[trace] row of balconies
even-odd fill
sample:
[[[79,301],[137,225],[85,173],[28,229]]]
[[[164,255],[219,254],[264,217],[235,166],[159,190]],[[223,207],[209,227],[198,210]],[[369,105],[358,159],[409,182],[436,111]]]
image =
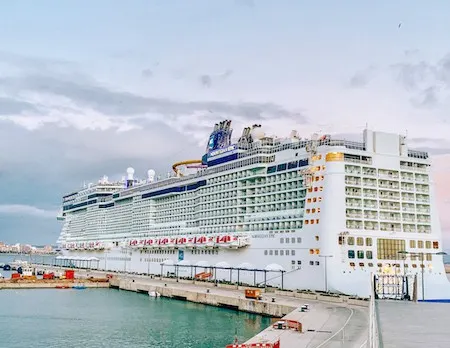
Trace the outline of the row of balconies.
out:
[[[378,222],[355,220],[346,220],[346,227],[349,229],[379,230],[383,231],[394,232],[407,232],[430,233],[431,231],[431,226],[428,224],[419,224],[403,223],[403,224],[396,222]]]
[[[276,184],[281,182],[285,183],[294,182],[301,186],[303,179],[302,175],[296,172],[292,172],[285,175],[286,176],[280,175],[282,176],[276,175],[270,176],[266,178],[257,178],[254,180],[243,181],[239,181],[237,188],[254,188],[259,186],[264,185]]]
[[[401,163],[400,167],[401,169],[410,171],[419,172],[423,172],[423,173],[427,172],[427,165],[414,166],[402,165]]]
[[[380,169],[363,167],[363,169],[359,166],[350,165],[346,165],[345,172],[348,174],[352,174],[360,176],[362,174],[365,176],[371,176],[375,177],[378,173],[378,177],[397,180],[400,178],[403,180],[415,181],[424,182],[429,182],[429,178],[427,174],[422,174],[410,172],[399,172],[394,170]]]

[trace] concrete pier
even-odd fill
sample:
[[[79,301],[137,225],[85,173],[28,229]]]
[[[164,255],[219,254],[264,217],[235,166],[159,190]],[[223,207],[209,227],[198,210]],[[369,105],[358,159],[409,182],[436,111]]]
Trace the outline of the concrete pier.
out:
[[[290,330],[280,330],[270,327],[260,333],[247,342],[247,344],[270,342],[279,338],[282,348],[288,347],[329,348],[337,347],[362,348],[366,346],[368,335],[368,309],[369,301],[357,299],[346,296],[331,296],[309,292],[299,292],[283,291],[272,289],[262,289],[262,300],[245,299],[244,290],[250,288],[226,284],[215,284],[211,282],[206,282],[168,278],[164,278],[115,273],[109,284],[113,288],[130,291],[145,293],[155,291],[165,297],[238,310],[278,318],[297,320],[302,324],[302,332]],[[106,272],[77,270],[78,277],[104,277]],[[305,312],[300,311],[300,307],[305,304],[309,304],[309,310]],[[230,337],[231,345],[234,337]]]
[[[442,348],[446,348],[450,347],[450,332],[447,325],[450,321],[450,304],[446,303],[430,303],[402,301],[379,300],[376,304],[378,308],[381,336],[383,344],[383,348],[420,348],[425,347]]]
[[[109,288],[109,282],[93,282],[85,280],[79,280],[75,279],[75,281],[61,280],[50,280],[42,281],[38,280],[34,281],[31,280],[27,281],[16,281],[4,280],[0,281],[0,290],[5,289],[50,289],[60,287],[70,287],[83,285],[87,288]]]

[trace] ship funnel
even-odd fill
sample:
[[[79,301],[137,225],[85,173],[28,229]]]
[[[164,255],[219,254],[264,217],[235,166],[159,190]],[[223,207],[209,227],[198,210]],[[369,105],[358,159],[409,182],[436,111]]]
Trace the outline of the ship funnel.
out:
[[[127,168],[127,180],[126,185],[127,183],[127,188],[133,186],[133,178],[135,170],[131,167]]]

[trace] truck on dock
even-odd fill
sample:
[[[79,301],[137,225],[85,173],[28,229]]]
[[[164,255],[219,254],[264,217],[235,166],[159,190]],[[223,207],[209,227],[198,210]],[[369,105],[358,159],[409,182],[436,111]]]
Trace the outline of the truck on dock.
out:
[[[261,290],[257,289],[245,289],[245,298],[251,299],[260,300],[262,299],[261,292]]]

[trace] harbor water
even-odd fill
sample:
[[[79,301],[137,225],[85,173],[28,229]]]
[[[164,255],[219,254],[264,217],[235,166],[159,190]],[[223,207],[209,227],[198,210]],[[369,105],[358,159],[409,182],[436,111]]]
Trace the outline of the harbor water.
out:
[[[151,347],[158,348],[216,348],[223,348],[227,344],[232,343],[236,334],[240,342],[245,341],[268,326],[271,319],[246,313],[170,299],[149,297],[145,294],[108,289],[88,289],[84,290],[66,289],[38,289],[34,290],[0,290],[0,348],[44,347],[87,348],[129,348]],[[4,257],[0,262],[5,262]]]

